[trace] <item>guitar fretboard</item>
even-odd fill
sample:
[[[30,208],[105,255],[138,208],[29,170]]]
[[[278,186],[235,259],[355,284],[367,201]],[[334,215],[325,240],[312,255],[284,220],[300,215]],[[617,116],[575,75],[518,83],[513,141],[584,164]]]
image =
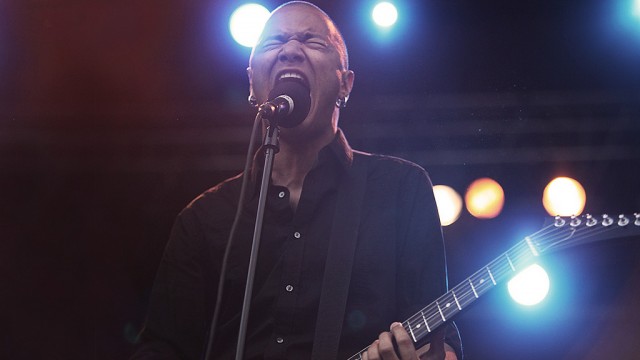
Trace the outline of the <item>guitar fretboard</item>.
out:
[[[446,293],[402,323],[404,327],[416,343],[424,339],[427,335],[453,317],[485,293],[530,263],[537,255],[537,251],[532,241],[528,238],[518,243],[493,261],[457,285]],[[361,359],[367,348],[361,351],[347,360],[356,360]]]
[[[412,337],[414,342],[418,342],[431,332],[453,317],[481,296],[500,283],[522,269],[531,262],[539,254],[529,238],[523,240],[447,292],[423,309],[405,321],[403,325],[407,331]]]
[[[633,236],[640,236],[640,213],[635,213],[631,216],[625,215],[619,215],[617,219],[604,215],[599,218],[589,215],[567,218],[555,217],[554,221],[530,236],[526,237],[504,253],[425,307],[402,323],[404,327],[413,339],[414,343],[418,343],[430,333],[451,319],[481,296],[505,280],[507,280],[533,262],[538,255],[551,249],[556,250],[581,244],[618,237]],[[361,359],[367,348],[347,359],[352,360]]]

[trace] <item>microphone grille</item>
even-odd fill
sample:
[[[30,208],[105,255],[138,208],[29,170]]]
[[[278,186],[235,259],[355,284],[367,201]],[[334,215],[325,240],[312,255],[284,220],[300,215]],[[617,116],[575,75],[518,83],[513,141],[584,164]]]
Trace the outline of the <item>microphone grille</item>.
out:
[[[287,100],[290,104],[289,112],[286,114],[279,114],[274,119],[276,124],[284,128],[292,128],[302,123],[309,113],[311,101],[310,96],[310,89],[300,80],[293,78],[287,78],[277,83],[269,94],[269,99],[274,99],[277,97],[287,96]]]

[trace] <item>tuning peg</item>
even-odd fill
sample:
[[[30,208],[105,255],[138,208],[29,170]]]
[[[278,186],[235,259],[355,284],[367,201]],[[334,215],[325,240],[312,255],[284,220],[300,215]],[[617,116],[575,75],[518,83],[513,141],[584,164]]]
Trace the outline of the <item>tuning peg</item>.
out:
[[[606,214],[603,214],[602,225],[605,226],[609,226],[613,224],[614,220]]]
[[[640,226],[640,213],[634,213],[635,221],[634,220],[634,225],[639,226]]]
[[[580,225],[582,220],[574,215],[572,216],[571,217],[570,224],[572,227],[576,227]]]
[[[588,227],[592,227],[596,225],[597,224],[597,220],[590,214],[586,214],[586,224]]]
[[[560,216],[555,216],[555,220],[554,225],[557,227],[561,227],[565,225],[566,221]]]
[[[620,214],[619,216],[618,223],[619,226],[626,226],[630,221],[624,214]]]

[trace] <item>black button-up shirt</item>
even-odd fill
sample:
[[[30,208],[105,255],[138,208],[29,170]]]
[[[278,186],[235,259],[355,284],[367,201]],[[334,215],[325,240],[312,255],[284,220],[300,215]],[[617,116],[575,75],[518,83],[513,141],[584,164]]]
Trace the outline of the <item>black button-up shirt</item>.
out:
[[[335,140],[320,152],[315,165],[305,178],[300,200],[295,213],[289,206],[289,191],[284,187],[270,185],[265,214],[246,342],[245,357],[249,359],[304,359],[310,357],[325,265],[339,185],[342,177],[350,168],[354,156],[369,162],[364,184],[365,196],[340,346],[340,356],[347,358],[368,345],[394,321],[402,321],[446,291],[446,270],[441,230],[429,179],[422,168],[400,159],[354,152],[339,131]],[[235,176],[201,195],[185,208],[177,218],[154,285],[148,318],[136,358],[171,358],[200,359],[216,297],[221,262],[239,195],[241,179]],[[225,284],[225,289],[214,349],[217,359],[231,359],[235,350],[258,198],[259,166],[254,166],[249,193],[231,250]],[[460,341],[455,338],[446,340],[455,347]]]

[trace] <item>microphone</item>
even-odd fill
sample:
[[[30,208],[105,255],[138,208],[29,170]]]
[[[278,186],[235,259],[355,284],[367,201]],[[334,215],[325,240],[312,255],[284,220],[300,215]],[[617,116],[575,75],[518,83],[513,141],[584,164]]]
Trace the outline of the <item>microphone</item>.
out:
[[[292,128],[302,123],[309,113],[311,101],[310,96],[310,89],[300,80],[293,78],[287,78],[277,83],[270,92],[268,97],[270,100],[266,102],[259,107],[259,113],[261,113],[263,119],[269,120],[271,125],[278,126],[285,128]]]

